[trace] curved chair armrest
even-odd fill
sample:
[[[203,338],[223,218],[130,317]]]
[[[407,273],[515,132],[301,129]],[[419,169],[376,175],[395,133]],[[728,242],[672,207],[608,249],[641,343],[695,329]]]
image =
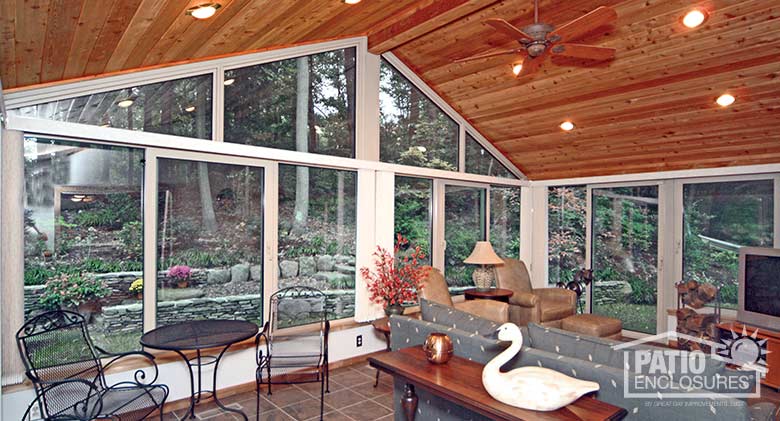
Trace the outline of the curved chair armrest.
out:
[[[532,308],[538,305],[540,298],[537,294],[528,292],[515,292],[509,299],[510,304],[516,305],[524,307]]]
[[[569,305],[576,306],[577,298],[577,294],[573,291],[562,288],[550,287],[552,288],[542,288],[534,289],[533,293],[539,296],[544,301],[556,301],[560,303],[565,303]]]
[[[492,300],[470,300],[454,304],[456,309],[473,314],[486,319],[501,323],[508,321],[509,315],[509,304]]]
[[[261,366],[263,362],[263,359],[270,355],[270,348],[269,339],[267,333],[269,329],[269,323],[265,322],[263,329],[255,336],[255,349],[256,365]],[[266,357],[263,357],[263,352],[260,342],[263,338],[265,345],[265,351]]]
[[[159,369],[156,363],[154,356],[148,352],[144,351],[132,351],[121,353],[115,353],[109,352],[99,347],[95,346],[101,357],[115,357],[102,366],[104,371],[116,362],[124,358],[133,357],[140,357],[146,359],[154,370],[154,375],[151,380],[146,381],[146,372],[142,369],[137,369],[134,374],[135,383],[139,385],[149,385],[155,383],[159,375]]]
[[[96,416],[102,412],[103,404],[102,396],[98,387],[95,383],[84,379],[70,379],[55,381],[44,381],[28,374],[28,377],[41,387],[41,392],[29,406],[22,420],[26,420],[33,406],[41,400],[48,393],[57,393],[56,389],[59,387],[71,386],[69,392],[73,394],[72,385],[77,384],[81,384],[86,386],[85,395],[83,399],[76,398],[76,402],[72,405],[78,411],[75,413],[83,413],[83,417],[75,415],[54,415],[50,414],[50,419],[55,420],[73,420],[88,421],[93,420]]]

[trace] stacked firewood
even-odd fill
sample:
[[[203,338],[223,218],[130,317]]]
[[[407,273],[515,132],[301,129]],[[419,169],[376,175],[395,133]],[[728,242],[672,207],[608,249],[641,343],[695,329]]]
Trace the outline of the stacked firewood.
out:
[[[717,343],[719,342],[719,330],[717,326],[720,314],[719,303],[716,302],[715,313],[707,313],[696,311],[701,309],[718,298],[718,288],[710,284],[700,283],[693,281],[676,283],[678,297],[678,307],[676,311],[677,323],[677,332]],[[678,338],[678,348],[690,351],[699,350],[707,353],[710,352],[709,346],[683,338]]]

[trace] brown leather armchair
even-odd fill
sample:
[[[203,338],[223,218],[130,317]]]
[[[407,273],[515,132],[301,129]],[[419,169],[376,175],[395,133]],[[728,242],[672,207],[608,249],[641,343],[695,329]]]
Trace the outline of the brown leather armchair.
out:
[[[534,289],[531,284],[530,277],[525,263],[517,259],[505,258],[503,265],[495,266],[496,281],[499,288],[512,290],[514,294],[509,298],[509,320],[515,324],[523,326],[531,322],[560,329],[563,319],[576,313],[577,294],[572,291],[560,288],[540,288]]]
[[[456,303],[453,302],[444,277],[440,271],[434,268],[430,268],[427,278],[423,282],[423,287],[419,293],[420,298],[424,299],[455,308],[462,311],[487,319],[500,323],[508,322],[509,318],[509,305],[505,303],[491,300],[473,300]]]

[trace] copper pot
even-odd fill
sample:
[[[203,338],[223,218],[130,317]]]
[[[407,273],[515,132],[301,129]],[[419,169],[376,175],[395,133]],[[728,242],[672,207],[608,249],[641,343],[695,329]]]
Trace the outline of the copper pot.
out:
[[[453,353],[453,347],[451,339],[446,334],[435,332],[430,334],[429,334],[423,346],[423,349],[426,355],[427,360],[434,364],[443,364],[449,361]]]

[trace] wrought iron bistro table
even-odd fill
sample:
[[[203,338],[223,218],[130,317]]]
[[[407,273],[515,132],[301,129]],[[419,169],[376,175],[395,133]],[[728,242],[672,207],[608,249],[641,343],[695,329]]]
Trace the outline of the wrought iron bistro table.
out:
[[[249,420],[242,411],[224,406],[217,397],[217,373],[220,360],[227,350],[234,344],[254,337],[258,331],[258,327],[253,323],[245,321],[229,320],[195,320],[159,327],[146,333],[140,338],[140,343],[145,347],[176,352],[186,362],[190,376],[191,389],[190,406],[188,412],[190,418],[195,418],[195,405],[201,401],[204,393],[209,394],[213,397],[216,404],[223,410],[240,414],[245,420]],[[202,390],[202,367],[214,364],[212,390]],[[215,355],[204,355],[203,350],[212,349],[222,349]],[[189,359],[183,351],[195,351],[195,356]],[[193,366],[197,371],[198,386],[195,390],[195,375]]]

